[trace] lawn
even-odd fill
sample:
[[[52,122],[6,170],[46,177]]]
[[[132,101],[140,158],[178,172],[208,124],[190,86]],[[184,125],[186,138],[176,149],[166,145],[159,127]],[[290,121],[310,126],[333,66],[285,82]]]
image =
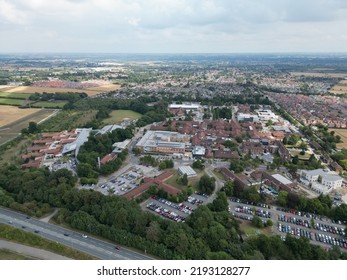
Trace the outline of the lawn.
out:
[[[0,98],[18,99],[23,99],[23,100],[27,99],[30,95],[31,94],[17,93],[12,93],[4,92],[0,92]]]
[[[272,230],[271,227],[262,228],[262,229],[256,227],[249,221],[242,221],[244,220],[240,221],[240,230],[244,232],[247,236],[252,236],[262,234],[269,236],[273,235],[272,234]]]
[[[21,106],[23,104],[23,100],[18,99],[14,99],[0,98],[0,104],[5,105],[10,105]]]
[[[120,123],[126,118],[133,120],[140,118],[142,115],[136,112],[129,110],[115,110],[110,113],[110,117],[104,120],[104,124],[115,124]]]
[[[304,155],[302,155],[301,156],[300,151],[296,150],[292,150],[290,149],[288,150],[293,158],[294,157],[297,155],[298,155],[299,159],[302,160],[309,160],[309,159],[311,155],[312,154],[308,154],[306,151]]]
[[[177,182],[179,177],[182,177],[178,174],[177,170],[171,169],[171,171],[175,174],[167,180],[164,182],[175,187],[178,189],[182,190],[188,187],[183,185],[182,185]],[[201,177],[204,173],[203,171],[199,171],[201,172],[197,172],[197,176],[192,177],[188,178],[188,185],[191,185],[195,191],[196,189],[197,191],[197,186],[199,181]]]

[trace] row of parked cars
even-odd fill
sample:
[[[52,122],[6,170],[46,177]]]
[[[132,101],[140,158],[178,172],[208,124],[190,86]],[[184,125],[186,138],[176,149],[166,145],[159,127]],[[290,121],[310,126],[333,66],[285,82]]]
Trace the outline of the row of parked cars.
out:
[[[303,226],[309,228],[311,227],[309,221],[306,219],[302,219],[290,216],[282,215],[284,214],[279,214],[278,216],[278,220],[283,222],[296,224],[297,225]]]
[[[241,215],[243,214],[232,213],[232,216],[236,218],[248,221],[251,221],[252,219],[252,217],[251,216]],[[262,220],[262,222],[265,226],[267,222],[267,220]]]
[[[281,222],[278,226],[278,231],[281,232],[290,234],[296,236],[301,237],[305,237],[310,240],[313,240],[313,234],[311,231],[296,227],[293,227],[289,225],[282,225]]]
[[[250,202],[246,200],[237,198],[230,198],[230,201],[233,202],[246,204],[254,206],[258,206],[259,207],[271,209],[271,206],[263,203],[258,203]]]
[[[189,215],[195,210],[193,208],[186,205],[182,203],[178,204],[174,203],[162,198],[156,196],[152,196],[152,199],[156,200],[163,204],[167,205],[180,211]]]
[[[210,196],[206,194],[201,192],[195,191],[195,194],[202,196],[206,198],[207,198]]]
[[[343,236],[345,235],[345,233],[344,229],[340,227],[327,225],[320,223],[316,223],[315,222],[314,227],[316,230],[320,230],[325,232],[329,232],[335,234]]]
[[[254,215],[254,212],[252,208],[247,206],[245,206],[237,205],[235,208],[235,212],[248,214],[250,215]]]
[[[332,245],[335,245],[345,249],[347,249],[347,241],[346,239],[336,238],[329,235],[322,234],[318,233],[315,233],[315,240],[320,242]]]
[[[203,201],[197,198],[191,196],[190,195],[187,199],[188,202],[194,205],[200,205],[204,202]]]
[[[185,218],[182,216],[176,213],[165,208],[164,207],[153,202],[151,202],[145,206],[147,207],[147,208],[161,215],[162,216],[170,219],[177,222],[184,222]]]
[[[269,218],[271,218],[271,212],[266,210],[258,209],[256,209],[255,214],[260,217]]]

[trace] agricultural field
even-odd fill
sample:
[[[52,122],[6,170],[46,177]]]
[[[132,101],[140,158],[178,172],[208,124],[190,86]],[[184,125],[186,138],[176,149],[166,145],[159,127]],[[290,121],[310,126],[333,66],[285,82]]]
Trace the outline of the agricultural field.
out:
[[[0,130],[0,145],[1,145],[15,138],[20,133],[22,129],[28,127],[29,122],[34,122],[38,123],[52,114],[56,110],[48,109],[21,109],[14,107],[12,108],[18,110],[16,114],[16,111],[12,112],[11,116],[7,116],[11,109],[8,109],[9,106],[0,106],[0,119],[2,124]],[[26,112],[26,116],[24,112]],[[28,112],[25,111],[29,110]]]
[[[330,92],[334,94],[347,94],[347,80],[343,80],[341,81],[332,87],[329,91]]]
[[[85,92],[88,96],[92,96],[105,92],[107,92],[120,89],[120,85],[111,84],[109,85],[105,85],[97,87],[92,87],[84,89],[65,88],[47,87],[22,86],[8,87],[4,87],[0,88],[1,92],[10,93],[25,93],[29,94],[36,93],[42,93],[47,92],[45,93],[66,92]]]
[[[31,104],[32,107],[36,107],[49,108],[63,108],[64,106],[67,102],[62,101],[60,102],[38,102]]]
[[[316,77],[322,77],[341,78],[347,78],[347,73],[329,73],[311,72],[291,72],[289,73],[293,76],[299,76]]]
[[[115,110],[110,113],[110,117],[104,120],[103,123],[106,124],[115,124],[120,123],[126,118],[133,120],[140,118],[142,115],[139,113],[129,110]]]
[[[40,109],[34,109],[30,108],[26,109],[21,109],[17,107],[11,106],[1,105],[0,108],[0,127],[7,125],[22,118],[25,118],[35,113],[40,111]]]
[[[0,99],[0,105],[7,105],[22,106],[24,101],[25,100],[17,99],[1,98]]]
[[[0,92],[0,98],[4,98],[17,99],[23,99],[23,100],[27,99],[30,95],[31,94],[21,93],[14,93],[4,92]]]
[[[342,143],[340,143],[336,144],[337,148],[342,149],[347,149],[347,129],[329,129],[329,131],[335,131],[335,134],[340,136],[341,138]]]

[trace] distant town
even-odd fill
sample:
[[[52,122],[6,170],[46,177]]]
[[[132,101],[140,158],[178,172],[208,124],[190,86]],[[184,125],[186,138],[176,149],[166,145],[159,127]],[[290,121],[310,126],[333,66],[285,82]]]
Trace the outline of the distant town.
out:
[[[121,258],[134,249],[144,257],[148,255],[163,259],[347,259],[347,67],[339,62],[343,58],[332,55],[328,57],[259,55],[230,55],[149,57],[144,61],[142,56],[122,57],[28,55],[21,57],[0,55],[0,206],[24,213],[23,220],[1,212],[0,221],[7,231],[18,230],[31,234],[69,246],[75,242],[75,233],[65,233],[60,240],[52,238],[40,221],[51,221],[58,227],[50,231],[71,230],[82,233],[79,250],[97,257],[96,252],[85,249],[90,235],[106,239],[115,244],[112,258]],[[273,249],[265,250],[264,243]],[[35,219],[41,223],[30,223]]]

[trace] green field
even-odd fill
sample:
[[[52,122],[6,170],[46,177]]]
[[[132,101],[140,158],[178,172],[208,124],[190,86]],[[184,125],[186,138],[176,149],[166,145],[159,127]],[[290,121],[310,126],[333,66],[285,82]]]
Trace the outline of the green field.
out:
[[[63,108],[64,106],[67,102],[39,102],[31,104],[32,107],[49,108]]]
[[[187,188],[188,187],[180,184],[179,185],[178,179],[181,177],[175,170],[171,169],[172,172],[173,170],[174,175],[165,181],[168,184],[178,189],[183,190]],[[188,185],[191,185],[195,191],[196,189],[197,191],[197,186],[199,181],[201,177],[204,173],[203,171],[198,172],[197,170],[197,176],[191,177],[188,178]]]
[[[142,115],[136,112],[129,110],[115,110],[110,113],[110,117],[104,120],[104,124],[115,124],[120,123],[125,119],[123,118],[128,118],[131,120],[137,119],[141,117]]]
[[[22,99],[24,100],[26,99],[31,95],[29,94],[14,93],[0,92],[0,93],[0,98],[17,99]]]
[[[0,104],[5,105],[10,105],[21,106],[23,104],[23,100],[18,99],[14,99],[0,98]]]
[[[288,150],[293,158],[294,157],[297,155],[298,156],[300,160],[309,160],[309,159],[311,155],[312,154],[308,154],[307,151],[304,155],[300,155],[300,151],[288,149],[290,150]]]

